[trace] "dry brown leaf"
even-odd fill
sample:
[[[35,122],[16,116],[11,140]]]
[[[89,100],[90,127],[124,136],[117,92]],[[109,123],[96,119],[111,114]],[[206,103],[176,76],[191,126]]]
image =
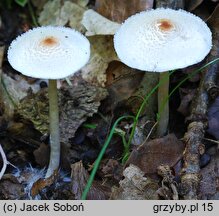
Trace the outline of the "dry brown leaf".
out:
[[[21,199],[24,195],[24,189],[22,185],[20,183],[16,177],[11,174],[5,174],[1,180],[0,183],[0,199],[3,200],[16,200]]]
[[[205,167],[201,169],[201,174],[202,178],[200,184],[200,190],[199,197],[200,199],[209,200],[218,200],[219,198],[219,181],[218,183],[219,175],[219,157],[218,150],[215,155],[215,156],[212,157],[210,163]]]
[[[72,191],[75,196],[75,199],[80,201],[82,193],[87,183],[89,176],[88,172],[87,172],[83,166],[82,161],[81,161],[71,165],[72,172],[71,170],[72,185]],[[89,200],[103,200],[108,198],[109,194],[109,188],[103,186],[95,181],[94,181],[88,193],[87,198]]]
[[[127,99],[130,98],[130,97],[139,85],[145,73],[144,72],[136,71],[136,70],[129,67],[118,61],[114,61],[109,64],[109,65],[106,72],[107,76],[107,81],[106,86],[109,93],[109,95],[105,101],[106,106],[106,110],[111,109],[113,109],[121,102],[127,103]]]
[[[127,164],[133,164],[139,167],[144,173],[149,174],[153,174],[157,172],[157,167],[163,164],[168,165],[172,168],[182,157],[184,146],[183,142],[179,141],[174,134],[170,134],[162,138],[156,139],[143,143],[137,150],[133,150],[127,162]]]
[[[118,162],[120,161],[113,159],[109,159],[106,164],[104,164],[101,170],[102,171],[105,178],[112,178],[116,180],[117,180],[117,181],[122,179],[122,173],[123,167],[121,163]]]
[[[35,182],[33,184],[31,188],[31,195],[33,198],[37,195],[38,195],[40,191],[46,187],[47,187],[51,185],[57,180],[58,176],[58,170],[55,170],[53,174],[48,178],[45,179],[41,178],[39,179]]]
[[[111,61],[118,60],[118,58],[114,50],[113,41],[113,37],[111,36],[92,36],[88,38],[91,44],[91,56],[89,61],[87,65],[81,69],[83,79],[84,79],[90,83],[95,84],[93,85],[104,87],[106,82],[106,70],[108,67],[108,65]]]
[[[179,112],[185,116],[188,116],[190,112],[190,107],[190,103],[194,97],[195,95],[195,93],[197,93],[196,89],[190,89],[180,88],[179,90],[181,101],[179,106],[177,110]]]
[[[154,0],[143,0],[139,1],[133,0],[109,0],[96,0],[95,5],[97,12],[111,20],[117,22],[121,23],[122,22],[130,16],[138,12],[146,10],[152,8]]]
[[[130,164],[130,166],[126,168],[123,172],[123,174],[125,178],[121,181],[119,182],[120,186],[120,188],[114,189],[112,195],[111,194],[111,199],[134,200],[141,200],[158,199],[158,194],[157,196],[156,192],[159,187],[157,183],[149,178],[144,176],[145,173],[141,171],[138,167],[132,164]]]

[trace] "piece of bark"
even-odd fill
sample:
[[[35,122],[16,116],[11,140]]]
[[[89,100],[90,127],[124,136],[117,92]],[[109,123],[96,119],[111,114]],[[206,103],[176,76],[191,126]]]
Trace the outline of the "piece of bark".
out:
[[[156,192],[159,186],[158,186],[157,182],[153,180],[148,177],[144,177],[144,172],[136,166],[132,164],[131,164],[123,171],[124,179],[119,182],[120,186],[119,188],[115,189],[114,190],[111,196],[111,199],[118,200],[118,199],[123,200],[144,200],[157,199],[159,198],[157,193]]]
[[[99,13],[111,20],[114,21],[121,23],[130,16],[136,13],[145,10],[150,9],[154,6],[153,5],[154,0],[118,0],[96,0],[95,6],[98,13]]]
[[[87,118],[93,116],[93,114],[97,112],[100,105],[100,101],[104,99],[108,95],[106,89],[90,85],[87,83],[81,83],[80,85],[66,89],[62,88],[62,93],[60,97],[60,130],[61,142],[68,143],[69,138],[73,138],[76,131],[81,124],[86,121]]]
[[[67,144],[69,139],[74,137],[74,133],[83,122],[89,117],[96,113],[100,105],[100,101],[104,99],[107,95],[107,90],[102,88],[93,86],[86,82],[82,82],[77,85],[69,87],[69,86],[64,87],[64,86],[60,89],[59,94],[60,120],[60,138],[62,142]],[[36,129],[40,131],[43,135],[49,133],[48,104],[48,96],[47,89],[43,89],[36,94],[31,94],[29,95],[21,101],[19,107],[16,112],[25,119],[27,119],[33,123]]]

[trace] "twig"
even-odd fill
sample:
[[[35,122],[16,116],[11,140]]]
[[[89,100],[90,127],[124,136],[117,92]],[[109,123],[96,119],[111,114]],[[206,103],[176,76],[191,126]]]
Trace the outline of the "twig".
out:
[[[219,147],[219,141],[206,138],[203,139],[206,141],[211,142],[218,145]]]
[[[7,167],[8,163],[6,156],[2,147],[0,143],[0,153],[2,158],[3,164],[2,168],[0,172],[0,181],[1,179],[4,174]]]
[[[172,191],[173,196],[172,194],[172,196],[173,200],[177,200],[179,199],[178,192],[176,185],[176,182],[174,181],[174,177],[170,168],[168,165],[161,165],[157,168],[158,174],[158,175],[162,176],[163,180],[162,181],[162,188],[166,189],[170,188]],[[166,187],[165,185],[166,184],[170,187]]]
[[[202,143],[207,125],[207,119],[206,112],[207,114],[208,104],[209,98],[214,98],[218,93],[212,95],[212,88],[215,89],[216,83],[216,77],[218,66],[218,62],[217,65],[211,65],[209,69],[204,72],[200,85],[196,101],[192,105],[192,111],[189,119],[191,123],[189,124],[187,132],[184,136],[184,140],[186,147],[183,158],[184,158],[184,163],[182,171],[181,179],[181,183],[182,193],[184,199],[197,199],[200,181],[200,155],[203,154],[204,145]],[[218,57],[219,57],[219,45],[218,41],[219,27],[218,23],[219,17],[219,12],[218,14],[219,6],[217,9],[214,13],[209,21],[212,30],[213,36],[213,47],[208,58],[208,62]]]

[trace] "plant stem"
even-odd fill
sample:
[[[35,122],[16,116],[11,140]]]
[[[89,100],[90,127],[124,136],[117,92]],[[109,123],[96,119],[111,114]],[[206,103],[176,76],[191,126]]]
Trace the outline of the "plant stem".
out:
[[[91,173],[85,188],[82,194],[81,198],[82,200],[86,200],[88,193],[91,187],[96,173],[98,169],[100,163],[111,140],[117,125],[118,125],[119,122],[124,119],[130,119],[128,118],[134,119],[134,116],[123,116],[119,118],[118,118],[114,124],[113,125],[112,130],[111,128],[110,133],[103,146],[94,164],[94,166]]]
[[[133,138],[134,136],[135,131],[138,121],[139,118],[145,106],[148,101],[148,100],[157,90],[160,86],[161,85],[167,81],[169,80],[169,76],[167,77],[163,77],[155,87],[144,97],[144,100],[141,105],[135,117],[135,118],[132,128],[131,132],[127,145],[130,146]],[[172,70],[169,75],[170,75],[176,71]],[[163,106],[162,107],[163,109]],[[159,116],[159,113],[158,114]]]
[[[60,160],[60,141],[59,122],[59,116],[58,101],[57,82],[56,80],[49,80],[48,97],[49,95],[49,110],[50,130],[50,157],[49,166],[45,177],[47,178],[51,176],[56,169],[58,169]]]
[[[159,86],[158,91],[158,112],[159,114],[158,119],[157,136],[160,137],[164,136],[167,131],[169,119],[169,105],[167,102],[163,108],[163,103],[166,98],[167,96],[168,98],[169,90],[169,72],[162,72],[164,73],[160,73],[160,77],[159,75],[160,81],[164,79],[165,79],[165,82],[164,82]]]
[[[39,26],[39,25],[36,18],[35,14],[30,1],[27,2],[29,13],[30,13],[33,24],[35,27]]]

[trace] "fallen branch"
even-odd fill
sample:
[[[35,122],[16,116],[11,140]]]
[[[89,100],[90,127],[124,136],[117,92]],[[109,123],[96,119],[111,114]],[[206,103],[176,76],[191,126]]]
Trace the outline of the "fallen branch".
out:
[[[202,143],[206,129],[208,124],[207,115],[208,104],[209,100],[214,98],[219,95],[218,92],[218,88],[216,84],[216,79],[219,65],[218,63],[210,66],[203,74],[196,99],[192,104],[192,109],[190,117],[188,118],[190,122],[187,131],[184,136],[184,141],[186,146],[183,157],[184,161],[183,168],[181,174],[181,192],[184,199],[198,199],[198,195],[200,180],[200,156],[205,152],[204,146]],[[209,21],[210,26],[213,34],[213,47],[208,58],[208,62],[219,57],[219,42],[218,44],[219,26],[218,24],[219,20],[219,7],[217,7],[214,12]]]

